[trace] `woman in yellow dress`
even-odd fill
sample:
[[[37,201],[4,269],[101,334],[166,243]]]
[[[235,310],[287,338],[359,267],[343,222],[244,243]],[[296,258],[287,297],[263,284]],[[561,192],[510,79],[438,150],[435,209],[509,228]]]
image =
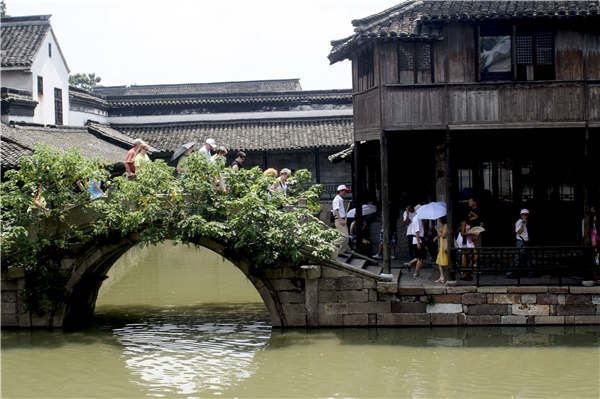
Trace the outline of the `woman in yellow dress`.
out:
[[[440,273],[440,278],[434,282],[441,283],[442,284],[446,282],[444,270],[449,264],[448,259],[448,231],[447,220],[446,216],[440,218],[436,226],[437,235],[433,240],[439,242],[439,247],[438,254],[436,260],[436,264],[438,265]]]

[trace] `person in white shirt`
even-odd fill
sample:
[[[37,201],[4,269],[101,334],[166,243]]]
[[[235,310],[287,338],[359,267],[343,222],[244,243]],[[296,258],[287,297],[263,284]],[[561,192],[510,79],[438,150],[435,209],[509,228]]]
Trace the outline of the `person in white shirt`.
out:
[[[413,218],[411,223],[408,228],[407,233],[413,236],[413,241],[412,243],[416,261],[416,268],[413,274],[413,278],[417,278],[426,256],[426,250],[423,241],[424,232],[425,232],[422,220],[415,215]],[[419,210],[419,205],[415,206],[415,211]]]
[[[404,264],[405,266],[410,267],[417,262],[414,252],[413,247],[413,235],[409,233],[409,227],[416,214],[415,207],[411,204],[409,204],[403,214],[402,220],[407,229],[406,232],[407,242],[408,254],[410,261]]]
[[[332,203],[332,216],[334,219],[336,230],[341,233],[341,237],[333,243],[338,247],[338,253],[341,253],[350,251],[349,242],[349,236],[348,229],[346,225],[346,211],[343,198],[348,191],[351,191],[344,185],[339,185],[337,188],[337,194]]]
[[[515,224],[516,243],[516,247],[518,250],[514,257],[514,267],[517,268],[521,266],[528,266],[527,254],[525,249],[528,244],[530,239],[527,228],[529,213],[528,209],[522,209],[520,212],[520,217]],[[510,278],[517,278],[516,274],[514,272],[510,272],[505,275]],[[531,271],[530,274],[534,274]]]
[[[286,197],[287,195],[287,180],[291,175],[291,170],[287,168],[284,168],[279,171],[280,175],[275,181],[269,190],[272,192],[282,192]]]
[[[212,156],[211,155],[211,150],[215,149],[217,145],[214,139],[210,138],[208,138],[205,142],[204,146],[198,151],[200,153],[204,155],[210,161]]]

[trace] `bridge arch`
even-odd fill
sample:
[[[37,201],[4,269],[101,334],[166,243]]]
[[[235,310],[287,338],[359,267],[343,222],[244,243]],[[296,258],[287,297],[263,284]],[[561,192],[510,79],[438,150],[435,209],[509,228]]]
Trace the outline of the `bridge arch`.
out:
[[[66,297],[63,312],[63,326],[68,327],[77,327],[92,319],[94,313],[96,300],[102,283],[107,277],[107,273],[117,260],[128,251],[140,242],[139,234],[135,233],[112,240],[106,240],[102,242],[95,242],[79,249],[73,257],[62,260],[64,271],[70,270],[70,275],[65,288]],[[276,291],[267,277],[263,272],[252,267],[252,263],[247,259],[228,254],[223,245],[213,240],[207,239],[202,239],[194,244],[208,249],[220,255],[236,266],[253,285],[261,297],[270,317],[272,326],[276,327],[288,325],[283,308]]]

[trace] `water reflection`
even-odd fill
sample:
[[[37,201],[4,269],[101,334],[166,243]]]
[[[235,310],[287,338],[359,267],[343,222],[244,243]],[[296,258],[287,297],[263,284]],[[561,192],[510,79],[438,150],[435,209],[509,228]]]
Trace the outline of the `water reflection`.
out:
[[[113,333],[123,347],[122,357],[136,383],[145,388],[150,396],[163,396],[203,394],[222,394],[231,386],[241,384],[255,372],[256,366],[253,361],[256,352],[265,348],[268,344],[271,332],[270,323],[262,305],[209,305],[201,307],[162,309],[131,309],[127,317],[133,317],[138,320],[131,320],[122,327],[112,329]],[[102,320],[109,325],[114,325],[117,320],[113,317],[119,315],[110,312]]]

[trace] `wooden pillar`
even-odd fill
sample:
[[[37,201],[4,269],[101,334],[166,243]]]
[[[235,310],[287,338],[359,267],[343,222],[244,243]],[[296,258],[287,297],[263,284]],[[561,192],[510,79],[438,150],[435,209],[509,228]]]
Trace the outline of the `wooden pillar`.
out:
[[[446,127],[445,144],[446,172],[445,176],[446,180],[446,192],[447,214],[447,225],[448,229],[447,240],[448,253],[450,262],[450,253],[454,243],[453,197],[453,187],[454,171],[452,167],[452,161],[451,159],[452,153],[451,149],[452,145],[452,139],[450,130]],[[452,264],[449,263],[450,280],[456,280],[456,274]]]
[[[315,162],[315,180],[317,184],[320,184],[321,180],[320,156],[320,152],[319,148],[315,148],[314,152]]]
[[[352,192],[356,212],[355,216],[356,248],[359,253],[363,248],[362,241],[363,237],[362,234],[362,225],[363,221],[362,208],[362,191],[361,193],[362,170],[360,162],[360,154],[359,150],[360,144],[359,140],[354,142],[353,161],[353,183]]]
[[[383,237],[383,274],[391,274],[390,237],[390,220],[389,197],[389,185],[388,162],[388,145],[386,132],[382,130],[380,138],[380,150],[381,172],[381,200],[382,212],[383,228],[384,232]]]
[[[586,126],[584,134],[584,146],[583,169],[582,177],[583,179],[582,185],[583,203],[583,245],[587,246],[591,245],[591,239],[589,222],[590,208],[590,202],[589,197],[591,176],[589,171],[592,166],[590,155],[590,141],[589,128]]]
[[[263,151],[263,170],[266,170],[267,168],[267,151]]]

